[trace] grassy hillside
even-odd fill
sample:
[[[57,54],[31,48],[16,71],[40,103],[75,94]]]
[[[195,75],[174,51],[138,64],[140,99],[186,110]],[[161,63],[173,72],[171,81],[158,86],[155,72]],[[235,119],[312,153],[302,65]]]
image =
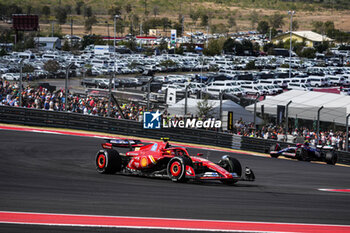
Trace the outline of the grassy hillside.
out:
[[[40,8],[45,5],[52,7],[55,7],[61,5],[69,5],[73,8],[76,4],[76,2],[82,1],[86,5],[91,6],[97,14],[106,14],[108,10],[114,5],[124,6],[130,4],[136,12],[144,12],[145,4],[148,10],[151,14],[154,7],[157,6],[161,12],[179,12],[180,10],[185,14],[194,9],[206,9],[210,10],[221,9],[229,9],[230,7],[253,8],[279,10],[300,10],[305,11],[328,10],[332,9],[337,10],[341,10],[350,9],[350,0],[12,0],[11,2],[16,4],[25,8],[30,5],[34,8]],[[0,3],[9,4],[9,0],[0,0]]]
[[[336,28],[350,32],[350,0],[12,0],[11,4],[15,4],[21,7],[23,13],[32,13],[41,14],[41,27],[42,31],[49,30],[48,23],[56,19],[55,14],[57,7],[61,7],[67,9],[68,19],[73,18],[74,23],[78,30],[77,34],[85,34],[84,23],[86,19],[84,12],[90,7],[97,20],[93,25],[92,32],[107,35],[107,23],[112,26],[113,22],[110,16],[110,9],[118,7],[121,15],[125,22],[125,31],[127,31],[133,16],[138,16],[138,22],[144,21],[151,18],[159,18],[166,17],[170,19],[173,24],[179,21],[179,16],[184,16],[184,21],[185,31],[198,30],[206,30],[205,26],[201,25],[201,15],[207,15],[209,23],[212,29],[222,30],[224,28],[229,31],[251,30],[255,30],[258,21],[264,20],[268,20],[269,16],[278,13],[284,15],[284,23],[280,28],[284,30],[288,29],[289,23],[287,10],[296,10],[295,20],[298,22],[300,30],[307,30],[312,29],[314,21],[334,21]],[[42,8],[47,5],[50,9],[50,15],[45,17]],[[62,30],[64,34],[69,32],[69,25],[67,23],[62,25]],[[78,2],[82,2],[81,11],[80,15],[77,14],[76,6]],[[0,4],[10,4],[7,0],[0,0]],[[193,13],[200,14],[196,20],[192,17]],[[135,22],[135,27],[140,25]]]

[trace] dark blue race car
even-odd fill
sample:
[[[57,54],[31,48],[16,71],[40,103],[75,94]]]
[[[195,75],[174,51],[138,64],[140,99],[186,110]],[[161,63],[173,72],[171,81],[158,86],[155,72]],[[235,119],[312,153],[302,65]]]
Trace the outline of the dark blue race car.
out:
[[[296,146],[292,146],[288,147],[282,149],[280,145],[279,144],[273,145],[270,148],[270,156],[274,158],[278,158],[280,156],[288,157],[289,158],[296,159],[300,161],[320,161],[325,162],[328,164],[332,164],[332,165],[336,164],[337,160],[337,155],[333,148],[334,147],[326,146],[320,146],[312,147],[307,143],[303,144],[297,144]]]

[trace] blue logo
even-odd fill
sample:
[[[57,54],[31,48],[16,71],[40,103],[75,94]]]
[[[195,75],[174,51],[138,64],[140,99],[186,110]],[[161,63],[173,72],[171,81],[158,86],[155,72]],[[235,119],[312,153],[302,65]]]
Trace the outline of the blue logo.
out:
[[[161,127],[161,114],[158,109],[157,112],[144,112],[143,115],[143,128],[146,129],[160,129]]]

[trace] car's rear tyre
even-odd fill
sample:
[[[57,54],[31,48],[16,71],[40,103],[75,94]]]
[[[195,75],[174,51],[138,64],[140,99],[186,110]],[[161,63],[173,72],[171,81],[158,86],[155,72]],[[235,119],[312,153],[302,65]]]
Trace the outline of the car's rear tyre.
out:
[[[120,171],[122,162],[121,158],[119,154],[116,150],[110,149],[106,149],[104,150],[100,150],[96,155],[95,161],[96,165],[96,169],[98,173],[105,174],[113,174]]]
[[[170,179],[174,182],[186,182],[186,165],[191,165],[191,162],[189,158],[185,157],[173,157],[169,162],[167,168],[167,173]]]
[[[333,152],[329,151],[330,152],[326,152],[325,159],[327,164],[334,165],[336,164],[337,160],[337,154]]]
[[[232,157],[226,155],[220,160],[219,165],[226,170],[231,173],[236,173],[240,178],[242,174],[242,168],[240,162],[236,159]],[[221,182],[227,185],[231,185],[237,182],[239,180],[221,180]]]
[[[276,145],[271,145],[270,148],[269,152],[271,157],[276,158],[278,158],[279,155],[274,153],[270,153],[273,151],[280,151],[281,149],[280,145],[278,144],[274,144]]]

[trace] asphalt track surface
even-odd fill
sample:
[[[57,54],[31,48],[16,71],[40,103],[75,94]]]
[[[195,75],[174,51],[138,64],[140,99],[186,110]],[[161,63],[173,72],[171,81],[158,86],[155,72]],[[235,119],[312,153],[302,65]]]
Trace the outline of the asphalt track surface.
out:
[[[255,182],[240,182],[232,186],[226,186],[218,182],[195,183],[191,182],[183,184],[174,183],[169,180],[119,175],[102,175],[97,173],[93,162],[95,154],[103,140],[96,138],[0,130],[1,159],[0,182],[0,211],[8,211],[73,214],[173,218],[244,221],[331,224],[349,225],[350,221],[350,193],[321,192],[317,189],[335,188],[334,189],[350,188],[350,168],[346,167],[261,157],[239,154],[230,154],[240,160],[243,167],[248,166],[253,169],[257,178]],[[0,224],[0,232],[137,232],[165,232],[156,230],[120,229],[102,229],[71,227]],[[189,149],[190,154],[201,153],[213,161],[218,161],[221,156],[228,153],[195,149]]]

